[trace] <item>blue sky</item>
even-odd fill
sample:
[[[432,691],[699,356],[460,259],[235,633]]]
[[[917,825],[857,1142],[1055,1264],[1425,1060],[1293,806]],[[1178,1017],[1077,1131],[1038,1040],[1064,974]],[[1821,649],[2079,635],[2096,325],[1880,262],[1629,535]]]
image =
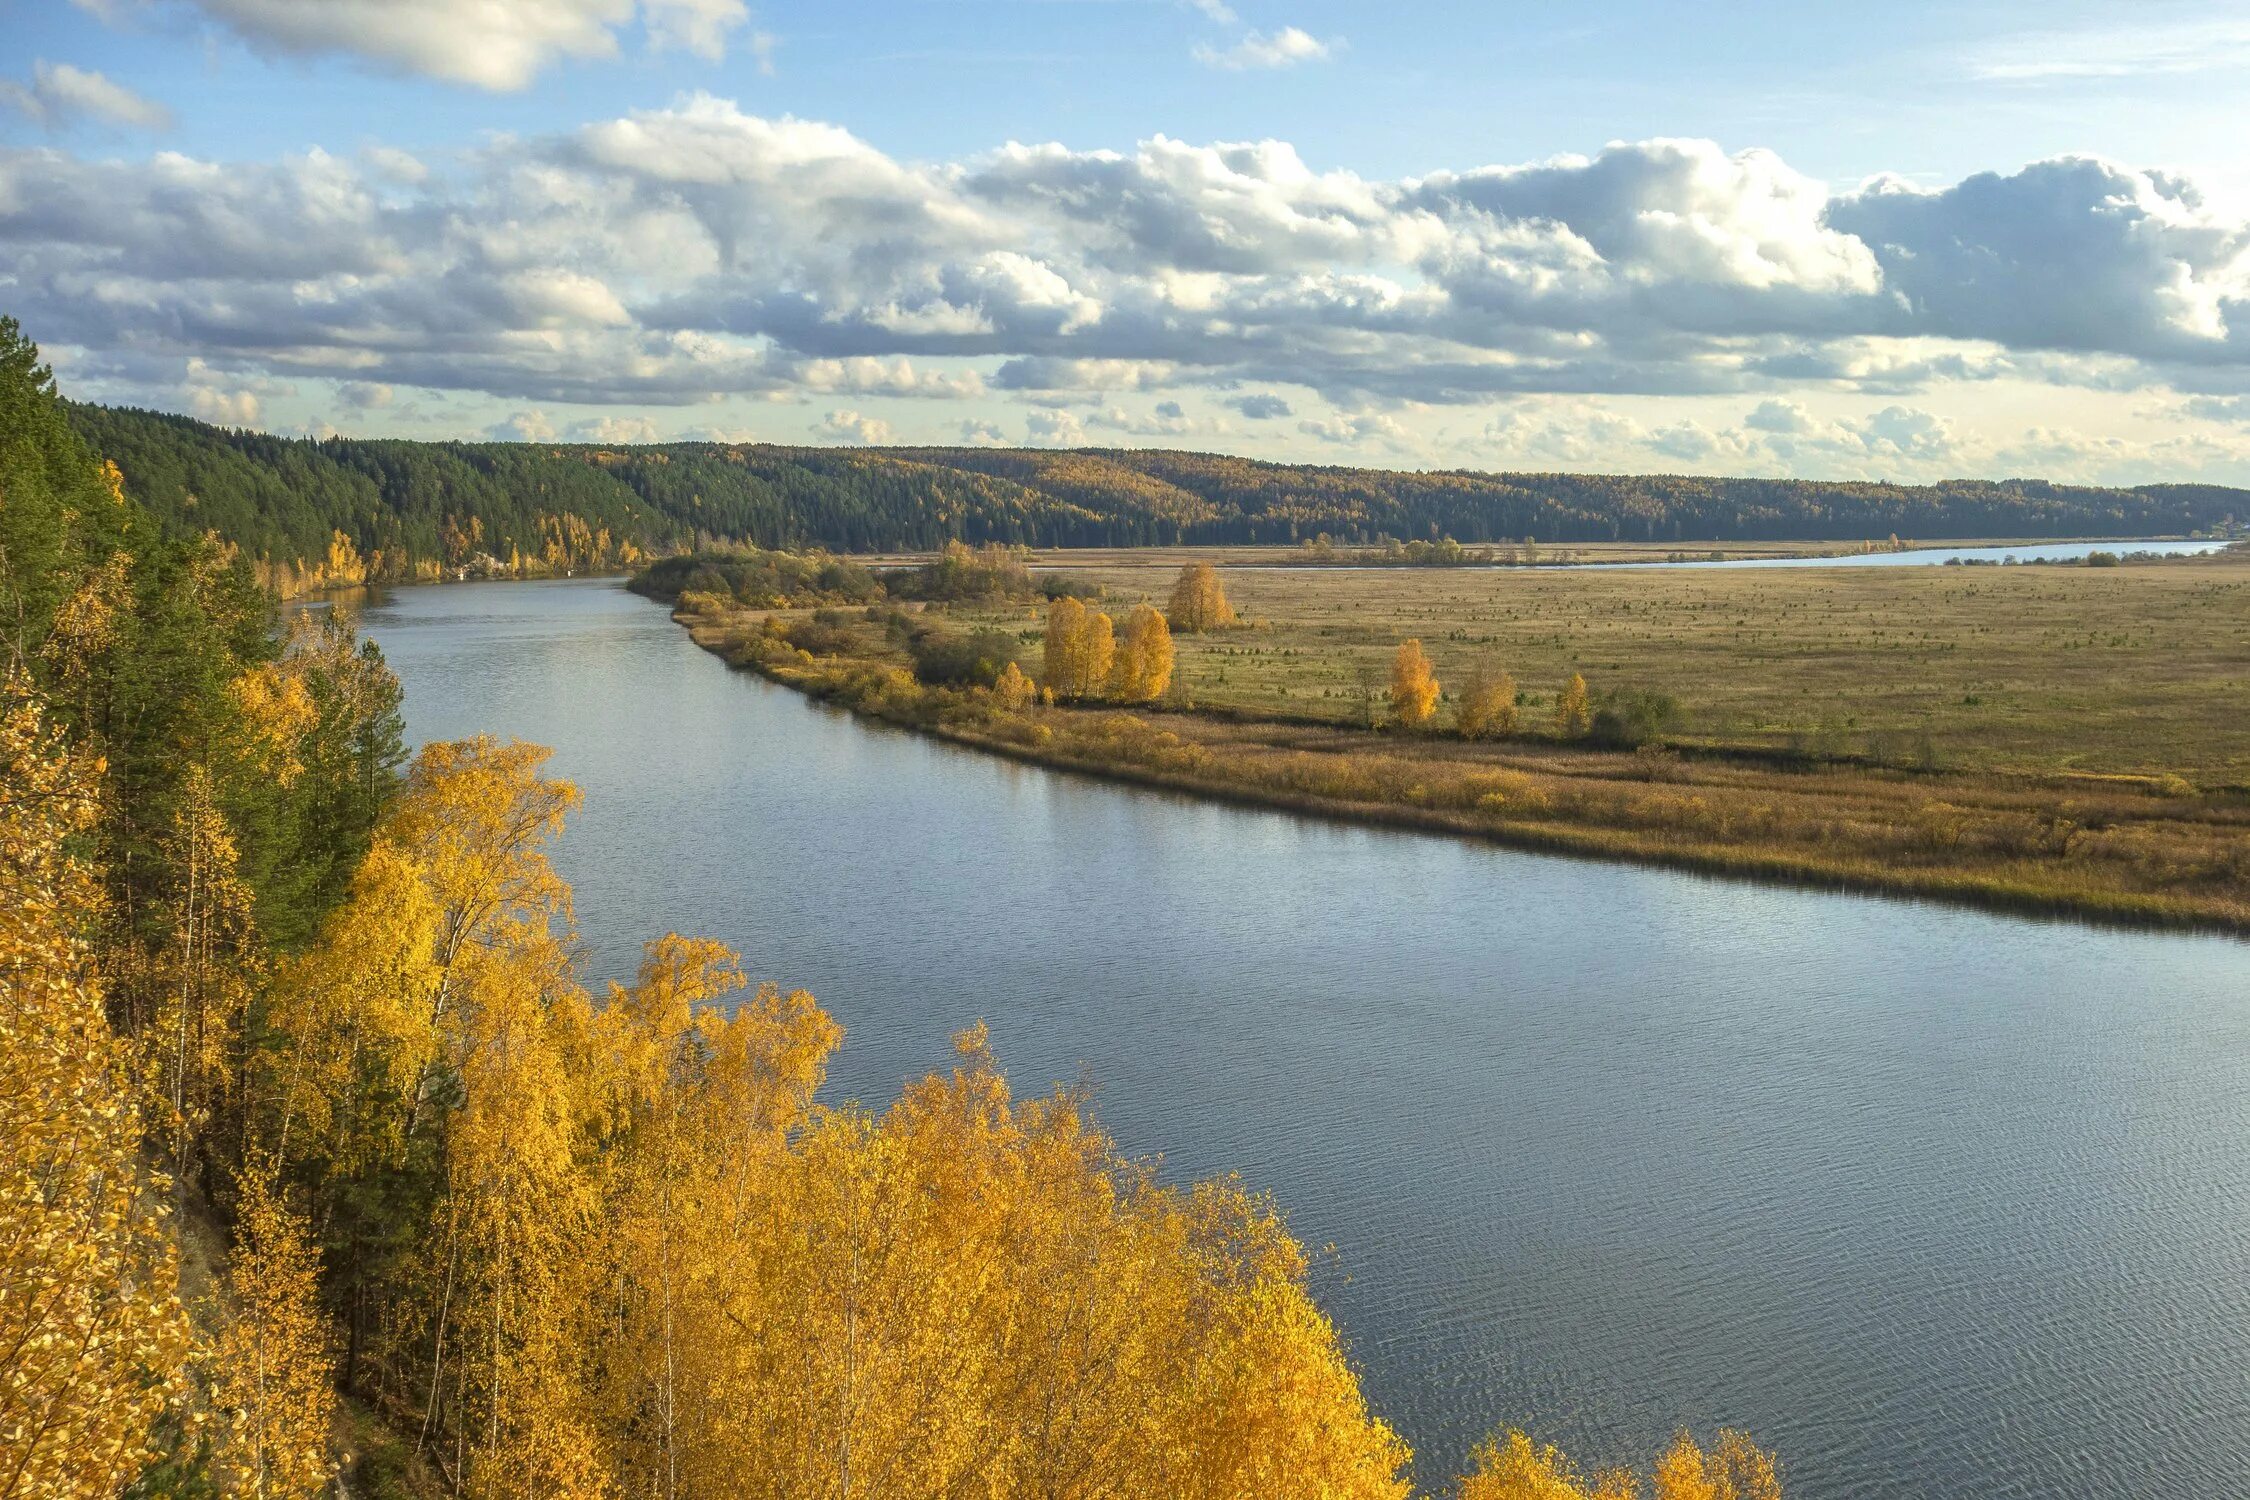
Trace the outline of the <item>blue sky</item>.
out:
[[[698,435],[831,442],[1166,443],[1344,463],[1910,476],[2024,473],[2110,480],[2250,477],[2250,11],[2206,3],[1619,4],[1595,7],[1317,0],[909,0],[821,5],[697,0],[243,0],[0,0],[0,308],[24,319],[74,391],[281,431],[634,439]]]

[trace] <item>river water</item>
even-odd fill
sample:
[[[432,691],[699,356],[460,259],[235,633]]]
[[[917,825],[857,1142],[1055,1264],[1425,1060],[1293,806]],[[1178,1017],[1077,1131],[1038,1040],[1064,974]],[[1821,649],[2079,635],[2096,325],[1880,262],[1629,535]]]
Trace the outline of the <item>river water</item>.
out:
[[[886,1102],[908,1076],[949,1062],[948,1035],[981,1016],[1019,1090],[1090,1076],[1102,1118],[1128,1152],[1160,1155],[1174,1180],[1234,1169],[1277,1196],[1318,1258],[1317,1281],[1378,1406],[1416,1445],[1424,1482],[1442,1482],[1487,1427],[1520,1423],[1594,1461],[1649,1455],[1676,1426],[1743,1425],[1784,1454],[1793,1500],[2250,1495],[2250,946],[2227,938],[2128,933],[1528,854],[1217,806],[1049,773],[854,722],[700,652],[661,609],[604,580],[401,589],[364,616],[404,681],[414,740],[488,732],[546,743],[588,800],[559,848],[595,974],[628,975],[641,942],[672,928],[728,940],[754,974],[811,989],[848,1029],[828,1095]]]

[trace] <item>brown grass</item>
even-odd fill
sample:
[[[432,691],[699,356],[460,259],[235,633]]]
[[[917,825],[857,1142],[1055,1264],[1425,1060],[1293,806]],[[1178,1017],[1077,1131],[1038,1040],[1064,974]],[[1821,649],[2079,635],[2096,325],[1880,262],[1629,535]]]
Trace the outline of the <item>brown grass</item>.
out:
[[[983,694],[922,688],[871,627],[850,652],[810,659],[765,641],[751,612],[692,622],[698,641],[778,679],[884,717],[1026,759],[1206,795],[1543,848],[2033,910],[2250,931],[2250,563],[2217,560],[2133,568],[1902,569],[1676,573],[1228,572],[1227,587],[1253,629],[1180,641],[1180,686],[1166,706],[1127,713],[1082,707],[999,713]],[[1405,634],[1420,636],[1450,683],[1487,653],[1531,690],[1524,737],[1492,743],[1359,729],[1360,691]],[[1540,734],[1555,680],[1574,667],[1595,684],[1661,688],[1689,706],[1689,726],[1664,747],[1606,751]],[[1013,605],[955,612],[1034,638],[1037,612]],[[1152,589],[1141,571],[1091,569],[1122,603]]]

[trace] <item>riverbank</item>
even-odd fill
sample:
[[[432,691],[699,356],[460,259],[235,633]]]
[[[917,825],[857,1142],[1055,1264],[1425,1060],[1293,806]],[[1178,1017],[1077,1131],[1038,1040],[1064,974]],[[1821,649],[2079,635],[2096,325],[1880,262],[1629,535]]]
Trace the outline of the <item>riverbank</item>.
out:
[[[1364,824],[1463,836],[1517,848],[1641,862],[1697,872],[1936,899],[2016,913],[2060,915],[2140,925],[2250,932],[2250,810],[2239,797],[2200,794],[2176,777],[2099,774],[2016,776],[1829,763],[1683,749],[1602,750],[1564,741],[1475,742],[1202,710],[1005,706],[990,691],[923,685],[884,644],[879,629],[827,624],[820,655],[790,645],[767,624],[792,612],[734,609],[677,615],[697,644],[738,666],[854,712],[1027,763],[1208,798]]]

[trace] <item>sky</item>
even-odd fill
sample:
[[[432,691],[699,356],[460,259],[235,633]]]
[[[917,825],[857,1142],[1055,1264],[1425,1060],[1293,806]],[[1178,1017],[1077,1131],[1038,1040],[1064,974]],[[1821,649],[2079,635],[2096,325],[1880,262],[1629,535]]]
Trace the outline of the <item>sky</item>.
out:
[[[67,393],[287,434],[560,440],[1188,447],[1326,464],[1905,479],[2029,476],[2088,482],[2250,481],[2250,4],[1894,0],[1883,7],[1773,0],[1531,5],[1505,0],[443,0],[0,0],[0,307],[41,343]]]

